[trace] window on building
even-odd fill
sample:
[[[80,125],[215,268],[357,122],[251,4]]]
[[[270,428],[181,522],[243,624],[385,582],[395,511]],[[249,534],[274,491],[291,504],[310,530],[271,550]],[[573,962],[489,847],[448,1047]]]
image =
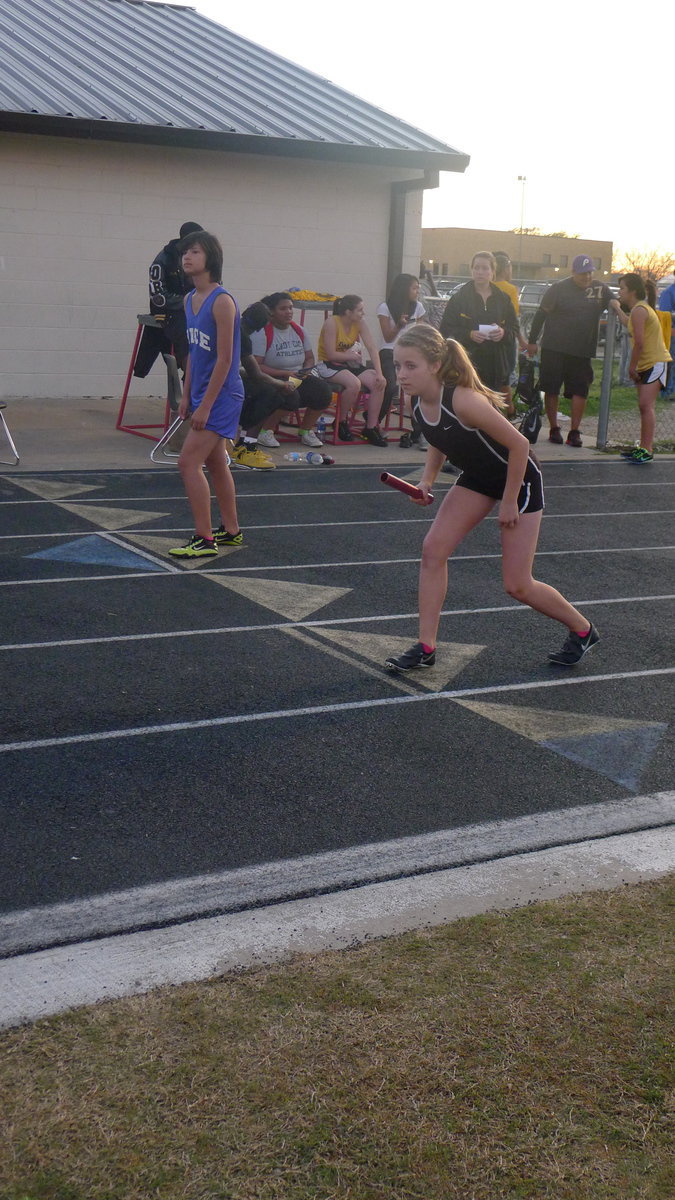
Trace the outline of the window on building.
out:
[[[593,265],[595,270],[597,270],[601,269],[602,262],[601,258],[598,257],[593,259]]]
[[[544,253],[543,256],[543,265],[551,265],[551,254]]]
[[[434,261],[432,265],[432,274],[437,275],[438,275],[439,271],[439,269],[438,271],[439,266],[438,262]]]
[[[569,259],[568,260],[568,255],[560,255],[560,264],[561,268],[567,268]]]
[[[442,264],[442,272],[440,272],[444,275],[448,275],[448,263],[446,262]]]

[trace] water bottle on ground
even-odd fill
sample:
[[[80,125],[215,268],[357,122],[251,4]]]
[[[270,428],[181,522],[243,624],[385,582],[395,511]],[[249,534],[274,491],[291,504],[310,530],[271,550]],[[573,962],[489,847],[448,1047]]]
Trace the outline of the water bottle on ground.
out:
[[[291,451],[282,457],[291,463],[297,463],[306,462],[312,465],[323,465],[323,456],[316,451],[312,451],[305,453],[301,453],[297,451]]]

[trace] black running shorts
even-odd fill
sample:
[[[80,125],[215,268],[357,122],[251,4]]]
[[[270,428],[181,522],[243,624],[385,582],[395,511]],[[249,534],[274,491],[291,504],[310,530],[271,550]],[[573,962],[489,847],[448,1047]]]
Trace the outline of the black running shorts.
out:
[[[586,399],[594,377],[590,359],[566,354],[558,351],[542,348],[540,362],[540,388],[548,395],[558,395],[564,387],[564,397],[569,400],[575,395]]]
[[[543,511],[545,506],[542,473],[536,461],[531,458],[528,463],[523,483],[519,492],[517,504],[519,513],[523,514]],[[463,487],[496,500],[501,500],[503,496],[504,485],[489,484],[463,471],[455,482],[455,487]]]

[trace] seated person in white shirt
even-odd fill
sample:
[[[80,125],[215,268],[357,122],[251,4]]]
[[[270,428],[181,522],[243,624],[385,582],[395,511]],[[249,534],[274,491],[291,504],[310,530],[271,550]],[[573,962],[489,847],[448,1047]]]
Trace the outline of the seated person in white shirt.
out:
[[[281,382],[281,389],[285,394],[279,408],[268,417],[265,428],[258,434],[258,444],[273,448],[280,445],[274,434],[280,420],[288,410],[297,411],[305,409],[299,433],[302,444],[311,447],[320,447],[322,443],[314,428],[318,420],[331,403],[332,390],[328,384],[314,374],[315,360],[310,340],[304,329],[293,321],[293,301],[289,292],[277,292],[264,297],[262,301],[270,311],[270,322],[251,336],[252,351],[264,375]]]

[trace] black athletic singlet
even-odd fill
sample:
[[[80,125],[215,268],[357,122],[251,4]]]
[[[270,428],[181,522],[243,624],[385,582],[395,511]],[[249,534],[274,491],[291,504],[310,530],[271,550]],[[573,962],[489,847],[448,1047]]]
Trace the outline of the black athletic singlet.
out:
[[[452,403],[454,387],[447,386],[443,389],[439,421],[432,425],[425,419],[418,396],[413,398],[412,409],[415,418],[430,445],[441,451],[461,473],[454,486],[460,486],[498,500],[503,496],[508,466],[508,451],[504,446],[482,431],[462,424],[454,412]],[[540,467],[531,450],[518,500],[518,510],[522,513],[540,512],[544,507],[543,479]]]

